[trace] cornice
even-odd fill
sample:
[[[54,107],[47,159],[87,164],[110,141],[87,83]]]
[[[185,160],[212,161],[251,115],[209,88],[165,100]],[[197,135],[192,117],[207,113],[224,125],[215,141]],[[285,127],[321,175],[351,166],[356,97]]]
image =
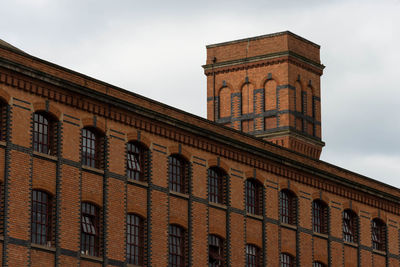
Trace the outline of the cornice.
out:
[[[205,129],[200,126],[170,117],[123,100],[73,83],[24,66],[8,65],[6,61],[0,58],[0,66],[5,67],[18,73],[7,73],[0,70],[0,83],[32,93],[53,101],[62,103],[136,128],[222,157],[310,186],[341,196],[399,215],[400,193],[396,196],[378,189],[339,176],[308,164],[268,151],[267,148],[273,148],[296,155],[300,158],[310,160],[320,164],[324,164],[328,167],[355,175],[359,178],[379,184],[387,188],[397,189],[366,177],[351,172],[318,160],[302,156],[298,153],[282,148],[248,135],[203,119],[207,123],[212,125],[218,129],[224,129],[223,133],[229,130],[233,135],[226,135]],[[44,86],[27,78],[30,77],[49,84]],[[250,141],[257,142],[259,146],[253,145]],[[26,79],[21,77],[21,73],[27,75]],[[238,134],[243,140],[235,139]],[[87,101],[91,99],[96,101]]]
[[[203,67],[207,76],[214,74],[231,72],[240,70],[249,69],[271,65],[277,64],[288,63],[294,64],[302,68],[319,75],[322,75],[325,66],[319,63],[302,56],[291,51],[282,51],[284,52],[279,52],[246,58],[234,60],[219,62],[212,64],[203,65]]]

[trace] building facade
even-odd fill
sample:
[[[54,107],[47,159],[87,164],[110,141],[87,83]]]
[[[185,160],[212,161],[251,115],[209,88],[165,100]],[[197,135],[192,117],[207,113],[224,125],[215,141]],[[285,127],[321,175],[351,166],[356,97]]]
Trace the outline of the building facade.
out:
[[[319,156],[324,145],[321,139],[320,83],[323,67],[319,59],[319,46],[289,32],[274,34],[208,46],[206,65],[208,120],[185,112],[29,55],[0,40],[0,241],[2,266],[97,266],[152,266],[156,267],[213,266],[314,266],[400,266],[400,191],[393,187],[319,160]]]

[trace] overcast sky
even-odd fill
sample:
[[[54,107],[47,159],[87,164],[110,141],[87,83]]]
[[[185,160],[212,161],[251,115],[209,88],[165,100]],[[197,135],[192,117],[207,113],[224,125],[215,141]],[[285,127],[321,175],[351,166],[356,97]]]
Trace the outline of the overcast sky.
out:
[[[273,1],[215,1],[158,1],[52,0],[16,0],[2,2],[0,12],[0,38],[33,55],[200,116],[206,118],[206,78],[201,67],[205,62],[205,45],[242,38],[288,30],[321,45],[321,61],[326,66],[322,80],[322,121],[323,139],[326,143],[321,159],[328,162],[381,181],[400,187],[400,26],[400,0],[383,0],[377,1],[363,0],[329,1],[313,0]]]

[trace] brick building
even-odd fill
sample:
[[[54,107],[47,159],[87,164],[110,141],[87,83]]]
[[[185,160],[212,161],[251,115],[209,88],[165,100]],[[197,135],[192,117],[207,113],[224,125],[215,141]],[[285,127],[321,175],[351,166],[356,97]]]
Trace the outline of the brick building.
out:
[[[319,46],[289,32],[273,34],[208,46],[206,63],[208,120],[193,115],[29,55],[0,40],[0,241],[2,266],[163,266],[400,266],[399,208],[400,190],[390,186],[319,160],[324,143],[321,139],[320,80],[323,69],[319,56]]]

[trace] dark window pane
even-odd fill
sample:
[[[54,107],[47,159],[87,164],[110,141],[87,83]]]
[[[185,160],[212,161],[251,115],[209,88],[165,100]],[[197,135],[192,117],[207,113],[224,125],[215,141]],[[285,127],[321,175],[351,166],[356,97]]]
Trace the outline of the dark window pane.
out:
[[[143,219],[138,216],[130,213],[127,217],[127,257],[128,263],[136,265],[141,266],[143,265],[144,253],[144,232]]]
[[[90,203],[83,202],[81,206],[81,253],[92,256],[99,256],[99,216],[97,207]]]
[[[50,197],[44,191],[32,190],[32,198],[31,221],[31,237],[32,243],[43,245],[49,245],[51,241],[51,208]]]

